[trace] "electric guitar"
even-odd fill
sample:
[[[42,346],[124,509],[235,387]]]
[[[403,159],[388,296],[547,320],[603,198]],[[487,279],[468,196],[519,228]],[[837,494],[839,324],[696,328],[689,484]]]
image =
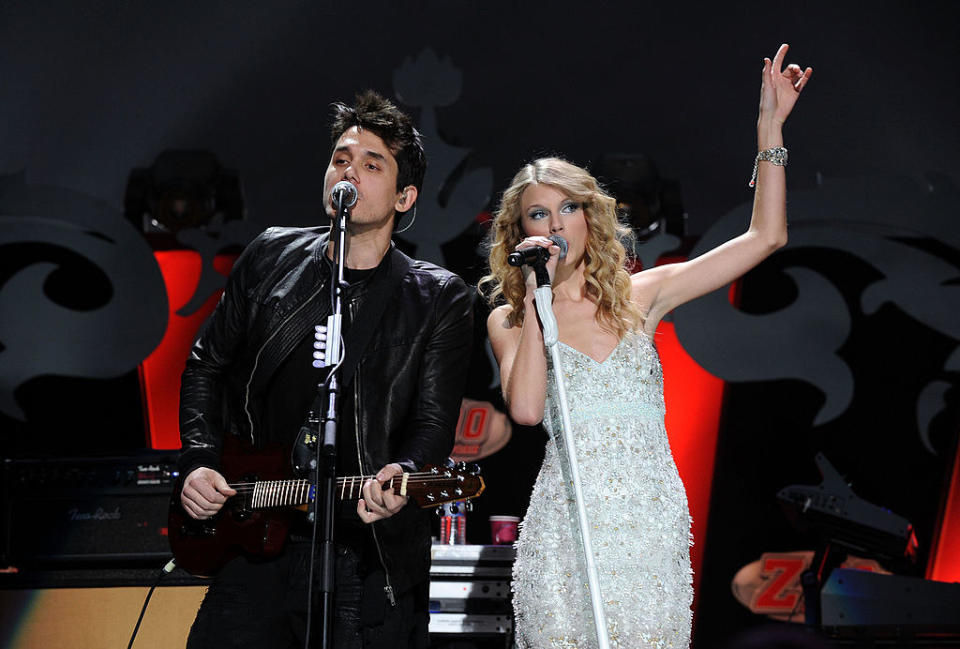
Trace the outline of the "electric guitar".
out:
[[[241,553],[260,558],[269,558],[277,555],[282,549],[297,509],[305,510],[307,505],[315,499],[315,487],[309,480],[273,478],[284,475],[283,453],[262,453],[233,457],[232,464],[246,464],[245,469],[230,471],[227,475],[242,475],[239,481],[229,484],[238,493],[229,499],[218,513],[209,519],[195,520],[184,511],[180,502],[180,485],[175,489],[171,499],[168,526],[169,541],[178,566],[196,576],[212,576],[228,561]],[[425,466],[421,471],[398,475],[383,483],[383,489],[393,488],[395,493],[409,497],[424,509],[457,501],[468,500],[481,494],[486,487],[477,467],[468,467],[461,463],[450,467]],[[359,499],[364,482],[373,476],[349,476],[337,478],[337,497],[341,500]]]

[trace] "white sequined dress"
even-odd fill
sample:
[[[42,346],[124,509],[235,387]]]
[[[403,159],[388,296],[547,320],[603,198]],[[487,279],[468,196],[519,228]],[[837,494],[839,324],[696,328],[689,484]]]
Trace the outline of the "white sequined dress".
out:
[[[662,371],[653,342],[642,333],[628,333],[602,364],[559,342],[582,486],[611,646],[622,648],[689,648],[691,622],[690,519],[685,491],[673,459],[665,430]],[[548,390],[544,424],[550,434],[545,456],[516,545],[517,557],[513,571],[513,597],[517,646],[522,649],[563,648],[589,649],[597,646],[578,529],[570,525],[576,518],[565,484],[558,449],[561,418],[548,354]]]

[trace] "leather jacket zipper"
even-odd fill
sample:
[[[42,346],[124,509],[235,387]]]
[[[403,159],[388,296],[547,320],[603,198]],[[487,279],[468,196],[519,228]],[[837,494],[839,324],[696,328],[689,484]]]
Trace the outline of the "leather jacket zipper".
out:
[[[285,326],[290,320],[315,298],[325,287],[326,281],[324,280],[317,289],[298,307],[285,318],[278,326],[274,327],[272,332],[257,351],[251,372],[245,387],[244,406],[244,411],[246,415],[250,429],[250,443],[255,445],[254,426],[252,415],[249,408],[250,392],[250,388],[258,366],[261,354],[269,343]]]
[[[361,431],[359,414],[361,406],[360,395],[360,386],[361,376],[359,371],[354,374],[354,423],[358,466],[362,475],[364,473],[361,442]],[[393,588],[391,584],[389,574],[376,531],[375,523],[370,523],[370,528],[380,564],[383,569],[385,581],[384,592],[391,606],[396,608],[396,600]],[[350,301],[348,306],[352,321],[356,316],[355,301]]]

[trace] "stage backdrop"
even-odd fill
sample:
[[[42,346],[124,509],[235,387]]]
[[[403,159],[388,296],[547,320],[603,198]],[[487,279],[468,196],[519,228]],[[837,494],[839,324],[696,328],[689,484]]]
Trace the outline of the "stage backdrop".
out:
[[[681,193],[687,242],[649,240],[659,251],[697,254],[746,227],[752,193],[746,185],[755,149],[756,100],[762,59],[788,40],[791,60],[815,67],[814,77],[788,125],[791,243],[743,281],[740,308],[732,308],[725,291],[678,310],[671,323],[686,356],[728,387],[710,483],[712,495],[700,588],[697,645],[707,647],[757,620],[732,600],[728,586],[735,571],[767,550],[812,548],[814,541],[789,529],[773,498],[782,485],[819,482],[812,456],[822,450],[861,496],[912,519],[920,545],[919,563],[901,570],[923,575],[956,438],[960,365],[957,292],[960,246],[956,215],[960,138],[955,29],[960,13],[957,3],[873,2],[869,9],[826,2],[781,5],[599,3],[565,6],[507,1],[477,7],[421,0],[343,6],[330,2],[132,5],[118,2],[78,9],[73,3],[12,1],[0,5],[0,442],[2,456],[108,454],[146,445],[137,368],[163,341],[171,312],[195,313],[223,286],[215,255],[232,253],[267,225],[314,224],[320,220],[319,189],[330,146],[325,124],[329,104],[370,86],[396,99],[422,125],[431,164],[417,219],[400,237],[416,255],[447,264],[474,282],[480,274],[477,215],[495,206],[497,194],[523,161],[552,152],[586,165],[610,153],[648,156]],[[167,246],[197,251],[202,259],[197,287],[184,303],[173,303],[138,212],[129,213],[136,169],[147,169],[165,149],[211,151],[242,184],[243,215],[215,222],[204,231],[185,229]],[[542,432],[516,430],[504,449],[484,461],[490,472],[516,480],[503,501],[524,507],[542,450]],[[497,386],[482,346],[470,372],[488,401]]]

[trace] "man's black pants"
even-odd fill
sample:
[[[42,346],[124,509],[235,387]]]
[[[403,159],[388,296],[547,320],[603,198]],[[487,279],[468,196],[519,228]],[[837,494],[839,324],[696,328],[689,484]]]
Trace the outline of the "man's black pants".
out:
[[[240,557],[228,563],[212,582],[191,629],[187,645],[188,649],[296,649],[304,647],[310,543],[289,543],[282,556],[268,562],[256,563]],[[337,649],[392,649],[399,648],[422,649],[428,645],[428,616],[426,595],[422,588],[415,588],[397,599],[396,606],[391,606],[382,592],[370,592],[364,601],[364,584],[376,583],[377,579],[363,578],[358,572],[359,561],[353,549],[337,545],[335,570],[336,582],[333,646]],[[314,640],[311,646],[318,647],[321,627],[320,611],[316,611],[311,622]],[[381,600],[383,604],[383,616],[378,611]],[[372,601],[375,614],[369,615]]]

